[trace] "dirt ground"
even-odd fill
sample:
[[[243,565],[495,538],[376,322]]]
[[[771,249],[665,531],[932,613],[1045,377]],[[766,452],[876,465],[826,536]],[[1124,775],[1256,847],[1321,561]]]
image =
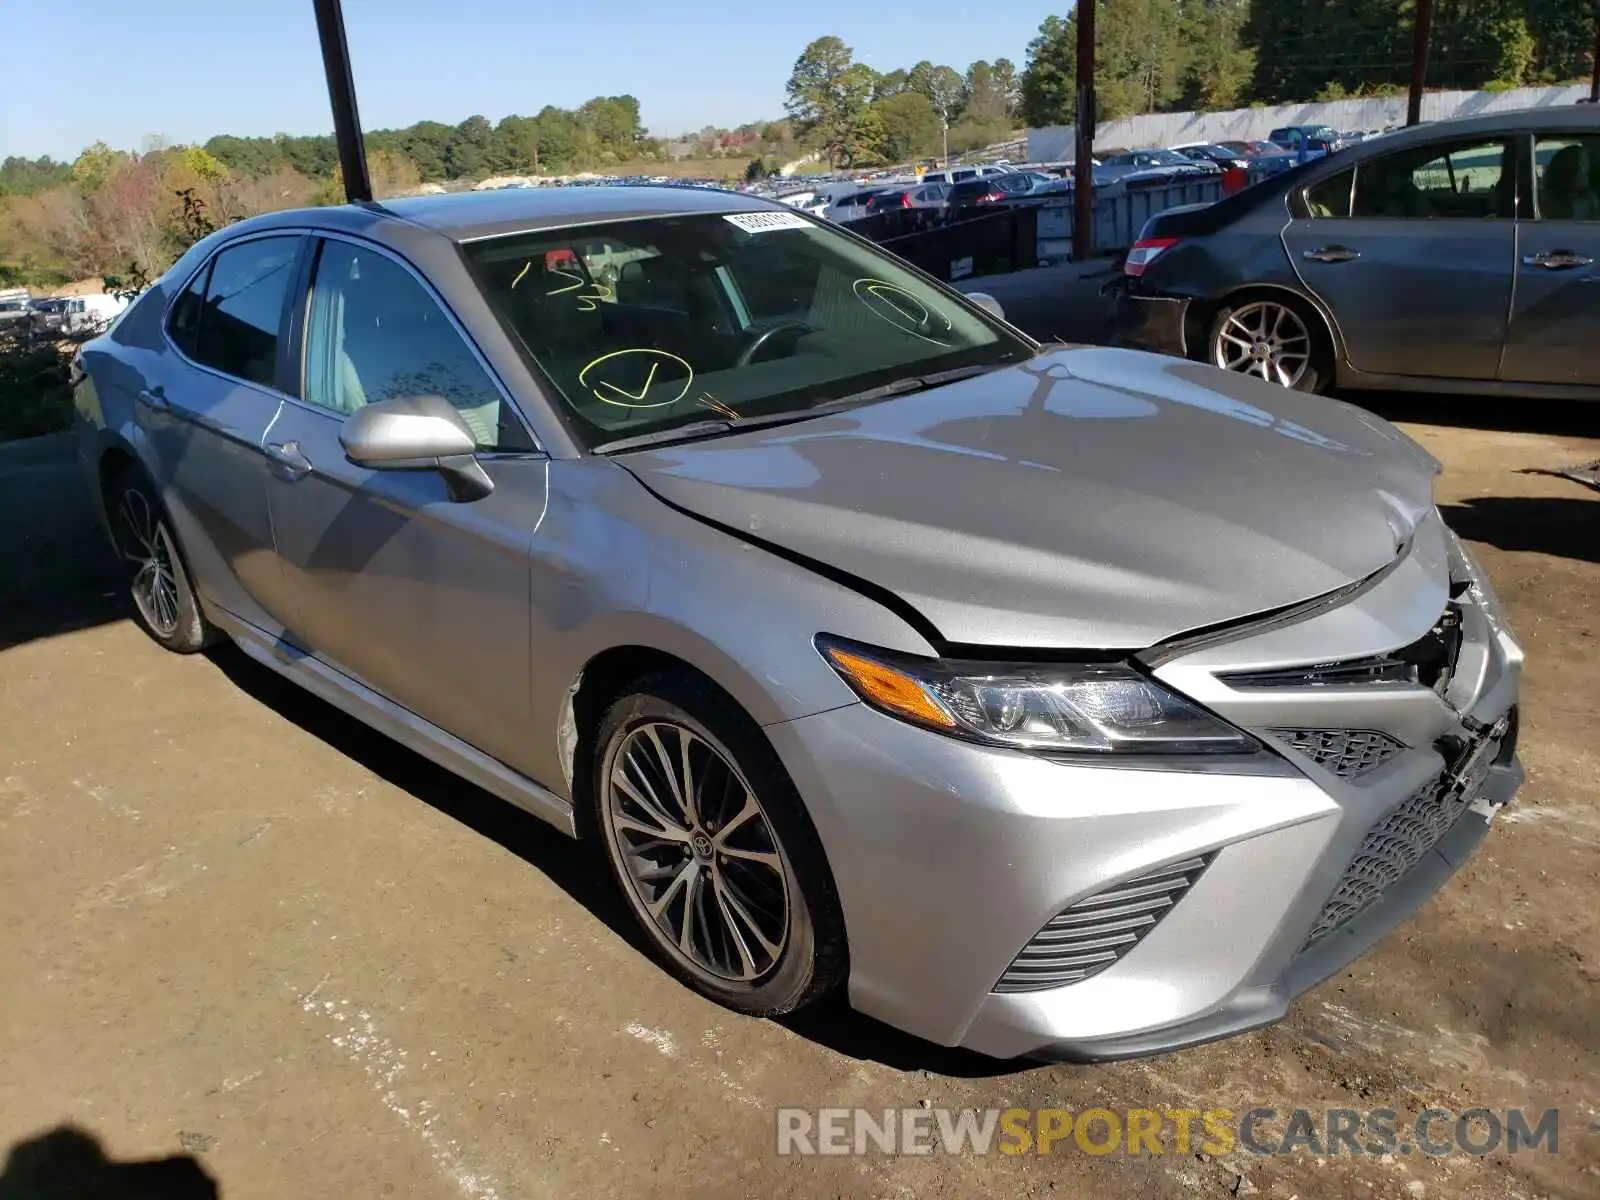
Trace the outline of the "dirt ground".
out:
[[[0,1181],[4,1198],[47,1194],[37,1181],[133,1160],[174,1159],[110,1195],[208,1196],[207,1176],[225,1197],[415,1197],[432,1200],[634,1196],[1049,1197],[1592,1197],[1600,1194],[1600,669],[1600,496],[1560,479],[1516,472],[1600,457],[1600,410],[1448,400],[1378,401],[1447,464],[1439,491],[1449,520],[1480,548],[1528,654],[1522,744],[1529,783],[1474,859],[1440,895],[1364,960],[1300,1000],[1280,1026],[1218,1045],[1146,1061],[1095,1067],[999,1063],[922,1044],[840,1009],[781,1024],[735,1018],[675,984],[641,954],[595,853],[475,791],[228,651],[186,660],[162,653],[123,618],[109,566],[66,468],[46,450],[0,452],[0,1155],[22,1143]],[[1089,1156],[1067,1145],[1046,1156],[781,1158],[774,1153],[776,1106],[917,1106],[1152,1107],[1561,1108],[1560,1153],[1445,1157]]]

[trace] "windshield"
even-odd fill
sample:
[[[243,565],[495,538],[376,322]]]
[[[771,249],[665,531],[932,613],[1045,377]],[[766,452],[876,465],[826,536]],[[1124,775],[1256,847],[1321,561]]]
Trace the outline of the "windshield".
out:
[[[792,211],[761,211],[654,218],[495,237],[464,247],[480,287],[501,320],[555,387],[575,431],[590,448],[717,417],[731,422],[803,410],[912,376],[1022,361],[1032,353],[1031,344],[912,273],[882,252]]]
[[[1169,150],[1153,150],[1144,152],[1152,161],[1160,165],[1184,166],[1189,164],[1190,160],[1180,153]]]

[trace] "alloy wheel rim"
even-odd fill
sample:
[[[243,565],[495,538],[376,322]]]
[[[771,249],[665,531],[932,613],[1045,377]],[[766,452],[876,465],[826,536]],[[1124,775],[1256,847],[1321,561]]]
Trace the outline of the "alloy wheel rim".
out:
[[[1294,387],[1304,376],[1310,365],[1311,343],[1309,333],[1300,317],[1289,306],[1269,301],[1256,301],[1233,310],[1219,327],[1213,340],[1213,360],[1215,365],[1234,372],[1247,374],[1288,387]]]
[[[131,489],[123,493],[120,514],[125,536],[123,556],[136,566],[131,588],[134,601],[144,619],[160,636],[169,636],[176,632],[179,622],[179,606],[175,567],[176,555],[170,535],[163,521],[154,512],[147,497],[139,490]]]
[[[731,761],[697,733],[676,723],[652,722],[630,730],[610,759],[604,813],[609,836],[627,878],[632,900],[666,948],[695,972],[720,984],[754,984],[772,971],[782,959],[789,934],[789,883],[776,835],[752,788]]]

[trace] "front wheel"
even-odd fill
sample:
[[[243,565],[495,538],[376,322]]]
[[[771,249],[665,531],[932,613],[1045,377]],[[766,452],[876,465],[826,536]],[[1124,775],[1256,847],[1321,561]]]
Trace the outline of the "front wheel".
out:
[[[632,911],[659,960],[690,987],[728,1007],[750,1015],[774,1016],[806,1006],[833,989],[845,975],[843,916],[819,840],[783,767],[755,725],[725,696],[691,678],[667,674],[643,679],[609,709],[596,738],[595,797],[608,860]]]
[[[1319,324],[1303,306],[1293,300],[1256,298],[1224,306],[1213,320],[1208,350],[1210,361],[1216,366],[1304,392],[1318,392],[1330,382],[1329,350]]]

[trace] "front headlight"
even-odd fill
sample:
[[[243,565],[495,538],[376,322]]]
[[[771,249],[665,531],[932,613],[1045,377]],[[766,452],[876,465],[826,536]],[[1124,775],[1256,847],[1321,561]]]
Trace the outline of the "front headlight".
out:
[[[1254,739],[1124,663],[1037,666],[927,659],[866,647],[821,635],[816,643],[826,660],[866,703],[885,713],[949,735],[988,744],[1029,750],[1104,753],[1253,753],[1259,746]]]

